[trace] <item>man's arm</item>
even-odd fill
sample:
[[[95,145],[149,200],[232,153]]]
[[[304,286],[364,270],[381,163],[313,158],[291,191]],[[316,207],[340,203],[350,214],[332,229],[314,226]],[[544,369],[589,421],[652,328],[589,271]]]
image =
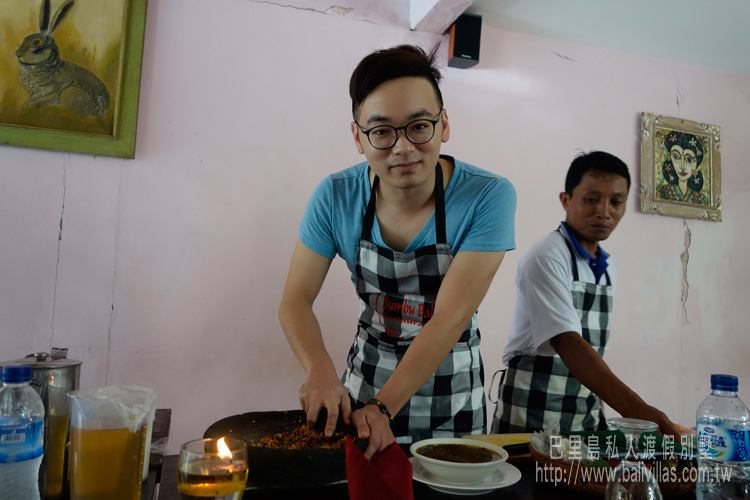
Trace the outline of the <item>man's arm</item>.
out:
[[[313,311],[313,304],[319,293],[331,264],[332,259],[320,255],[307,247],[298,239],[292,258],[288,275],[279,310],[279,319],[291,348],[303,367],[307,375],[307,379],[300,390],[299,396],[302,409],[306,412],[308,425],[314,424],[322,407],[326,407],[327,411],[326,435],[333,435],[340,409],[342,418],[349,425],[351,412],[348,393],[341,382],[324,344],[319,323]]]
[[[671,435],[677,438],[679,433],[667,415],[656,408],[649,405],[615,375],[597,352],[577,332],[566,332],[551,338],[550,343],[574,377],[616,411],[624,417],[642,419],[657,423],[662,433]]]
[[[466,252],[457,253],[440,287],[432,317],[415,338],[401,361],[389,379],[376,396],[395,415],[434,373],[455,345],[483,299],[506,252]],[[395,441],[388,420],[375,405],[367,405],[362,409],[354,413],[353,420],[360,437],[369,437],[369,443],[364,456],[369,459]]]

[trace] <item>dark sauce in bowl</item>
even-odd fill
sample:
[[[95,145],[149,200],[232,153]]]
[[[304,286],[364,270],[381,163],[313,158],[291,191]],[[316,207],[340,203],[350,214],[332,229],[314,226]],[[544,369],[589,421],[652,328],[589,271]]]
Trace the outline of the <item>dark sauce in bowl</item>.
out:
[[[439,460],[457,463],[483,463],[501,460],[501,455],[492,450],[480,446],[459,444],[432,444],[420,447],[415,451],[423,456]]]

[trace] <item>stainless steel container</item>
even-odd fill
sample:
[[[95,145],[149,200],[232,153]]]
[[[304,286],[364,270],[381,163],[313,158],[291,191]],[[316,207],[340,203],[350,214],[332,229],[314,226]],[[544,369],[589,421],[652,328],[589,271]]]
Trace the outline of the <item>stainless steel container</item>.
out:
[[[45,451],[40,473],[40,490],[43,500],[60,500],[68,497],[67,458],[67,450],[66,445],[68,441],[70,407],[68,393],[79,388],[81,361],[67,359],[67,349],[53,348],[51,353],[41,352],[28,355],[24,358],[8,361],[0,362],[0,367],[12,365],[27,365],[32,367],[32,376],[31,385],[40,395],[45,407]]]

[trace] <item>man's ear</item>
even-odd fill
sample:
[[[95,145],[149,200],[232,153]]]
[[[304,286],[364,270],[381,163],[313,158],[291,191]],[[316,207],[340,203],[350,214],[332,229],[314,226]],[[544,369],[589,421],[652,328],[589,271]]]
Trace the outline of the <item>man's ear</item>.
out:
[[[561,192],[559,196],[560,201],[565,211],[567,212],[568,208],[568,204],[570,200],[570,195],[566,192]]]
[[[442,129],[441,142],[444,143],[448,141],[450,136],[450,127],[448,119],[447,110],[443,109],[442,112]]]
[[[362,145],[360,141],[360,137],[358,131],[358,127],[355,122],[351,122],[351,130],[352,134],[357,150],[360,154],[364,154],[364,149],[363,151]]]

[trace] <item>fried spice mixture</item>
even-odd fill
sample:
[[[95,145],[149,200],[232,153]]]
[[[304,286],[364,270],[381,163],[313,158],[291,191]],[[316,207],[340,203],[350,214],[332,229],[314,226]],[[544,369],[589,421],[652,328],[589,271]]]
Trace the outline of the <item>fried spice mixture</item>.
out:
[[[283,432],[264,437],[250,445],[274,449],[338,449],[344,447],[345,439],[345,433],[337,433],[330,438],[326,438],[324,434],[315,431],[306,425],[303,425],[291,431]]]
[[[422,446],[417,449],[417,453],[429,458],[451,462],[460,463],[483,463],[498,460],[501,458],[499,454],[489,449],[473,445],[455,444],[436,444]]]

